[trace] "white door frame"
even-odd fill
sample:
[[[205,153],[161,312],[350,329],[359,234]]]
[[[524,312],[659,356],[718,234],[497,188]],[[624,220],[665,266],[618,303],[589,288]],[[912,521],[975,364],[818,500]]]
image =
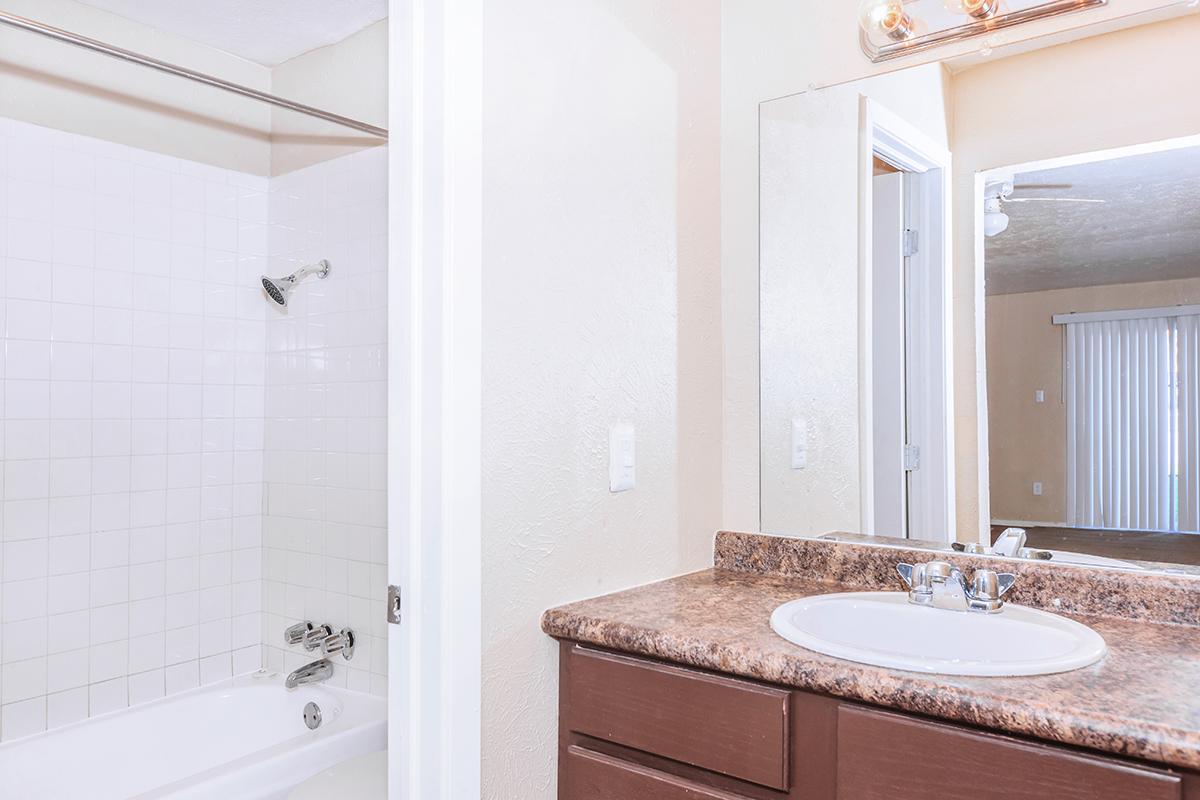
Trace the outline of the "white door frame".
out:
[[[480,797],[481,623],[481,468],[482,0],[389,0],[389,130],[388,447],[388,581],[402,589],[402,623],[388,626],[389,797],[393,800],[455,800]]]
[[[941,307],[922,317],[929,327],[924,331],[932,363],[923,371],[931,377],[928,383],[909,388],[910,406],[919,409],[931,446],[922,450],[922,469],[930,480],[920,481],[920,494],[910,505],[911,534],[918,538],[954,540],[955,498],[953,400],[953,339],[951,266],[952,240],[951,195],[952,177],[950,152],[898,116],[864,95],[860,97],[859,227],[860,446],[861,530],[871,532],[874,518],[873,466],[876,457],[873,446],[873,358],[871,336],[873,251],[871,242],[873,159],[877,153],[888,162],[917,177],[926,176],[919,195],[924,199],[909,211],[913,226],[922,233],[922,256],[929,265],[940,265],[940,269],[918,270],[924,296],[937,298]]]

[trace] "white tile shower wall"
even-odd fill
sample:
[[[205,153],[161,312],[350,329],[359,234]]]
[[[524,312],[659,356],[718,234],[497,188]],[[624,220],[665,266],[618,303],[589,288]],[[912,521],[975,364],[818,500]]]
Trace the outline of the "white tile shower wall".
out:
[[[0,323],[3,331],[2,504],[0,547],[0,738],[11,739],[256,668],[262,663],[262,520],[267,308],[256,285],[268,253],[268,180],[0,118]]]
[[[283,629],[302,620],[357,632],[356,652],[349,662],[335,656],[334,683],[383,695],[386,685],[385,595],[386,591],[386,151],[380,148],[340,158],[272,179],[269,204],[271,273],[282,275],[325,257],[333,268],[329,279],[310,278],[292,293],[287,310],[271,309],[267,321],[266,472],[264,640],[268,667],[286,672],[314,659],[315,655],[283,644]]]

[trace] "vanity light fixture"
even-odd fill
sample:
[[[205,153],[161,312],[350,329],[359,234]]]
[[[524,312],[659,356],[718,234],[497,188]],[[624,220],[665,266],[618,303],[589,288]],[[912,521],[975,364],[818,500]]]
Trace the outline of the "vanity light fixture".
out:
[[[1109,0],[862,0],[859,6],[860,41],[863,50],[873,63],[908,55],[949,43],[992,34],[1007,27],[1106,5]],[[990,43],[983,48],[990,51]]]

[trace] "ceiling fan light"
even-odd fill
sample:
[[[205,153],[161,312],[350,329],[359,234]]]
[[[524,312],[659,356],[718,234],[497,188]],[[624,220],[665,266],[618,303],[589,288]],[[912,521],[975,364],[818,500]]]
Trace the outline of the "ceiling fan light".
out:
[[[984,232],[986,237],[994,237],[1005,231],[1009,227],[1010,219],[1006,213],[998,211],[994,212],[988,212],[984,214]]]

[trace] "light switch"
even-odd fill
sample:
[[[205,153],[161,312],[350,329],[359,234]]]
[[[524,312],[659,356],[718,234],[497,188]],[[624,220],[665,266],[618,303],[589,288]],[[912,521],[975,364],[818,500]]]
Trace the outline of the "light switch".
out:
[[[1035,403],[1039,404],[1044,403],[1045,399],[1045,392],[1041,389],[1036,389],[1035,392]]]
[[[1033,492],[1034,496],[1043,496],[1043,482],[1034,482],[1033,487]]]
[[[610,491],[616,493],[630,490],[635,487],[636,472],[635,435],[633,426],[628,424],[617,424],[610,427],[609,460]]]
[[[807,468],[807,421],[801,418],[794,418],[792,422],[791,439],[791,463],[792,469],[798,470]]]

